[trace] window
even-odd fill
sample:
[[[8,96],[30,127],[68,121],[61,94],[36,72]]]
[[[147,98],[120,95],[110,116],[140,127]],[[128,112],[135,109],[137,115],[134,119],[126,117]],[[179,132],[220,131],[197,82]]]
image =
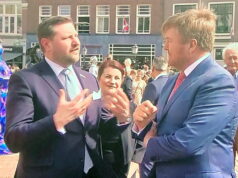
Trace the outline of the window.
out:
[[[196,3],[194,4],[174,4],[173,7],[173,14],[184,12],[187,10],[192,9],[196,9],[197,8],[197,4]]]
[[[150,29],[151,13],[151,9],[150,5],[138,5],[137,12],[137,33],[144,34],[148,34],[150,33]]]
[[[222,54],[223,48],[215,48],[215,59],[218,60],[223,60]]]
[[[107,5],[99,5],[101,6],[97,6],[97,10],[96,11],[97,15],[96,24],[96,32],[99,33],[109,33],[109,6]]]
[[[40,23],[45,20],[52,16],[52,7],[50,6],[40,6],[39,9],[39,23]]]
[[[71,9],[70,5],[59,5],[58,8],[58,14],[59,16],[70,17],[71,15]]]
[[[124,33],[128,34],[130,29],[129,30],[130,26],[130,7],[127,5],[119,5],[121,6],[117,6],[116,13],[116,32],[119,33]]]
[[[77,25],[78,33],[89,33],[90,31],[89,26],[90,28],[90,21],[89,6],[85,5],[81,5],[83,6],[78,6],[77,19]]]
[[[216,33],[223,34],[228,34],[232,33],[231,29],[233,29],[233,25],[232,27],[234,16],[234,3],[216,3],[210,3],[210,9],[214,10],[215,14],[217,15],[216,28]]]
[[[0,7],[0,34],[21,34],[22,32],[22,8],[20,4],[1,4]]]

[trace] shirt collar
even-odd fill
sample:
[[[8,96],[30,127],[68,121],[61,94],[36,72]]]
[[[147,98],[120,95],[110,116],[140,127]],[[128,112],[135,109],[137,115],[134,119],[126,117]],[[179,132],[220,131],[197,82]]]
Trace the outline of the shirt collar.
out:
[[[206,53],[206,54],[197,60],[184,70],[184,74],[186,75],[186,78],[198,65],[210,55],[210,53]]]
[[[160,73],[160,74],[156,76],[153,80],[155,80],[162,76],[168,75],[165,73]]]
[[[56,75],[57,76],[59,76],[63,69],[64,71],[65,68],[54,62],[45,57],[46,62],[48,63]],[[73,68],[71,64],[68,68],[70,71],[73,71]]]

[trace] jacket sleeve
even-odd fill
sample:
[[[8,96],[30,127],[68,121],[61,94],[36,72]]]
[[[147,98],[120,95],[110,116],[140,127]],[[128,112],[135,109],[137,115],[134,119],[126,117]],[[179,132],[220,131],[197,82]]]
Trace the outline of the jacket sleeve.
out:
[[[38,147],[44,143],[50,142],[53,137],[58,135],[51,116],[34,120],[34,104],[33,100],[35,99],[31,90],[28,84],[24,79],[24,76],[18,73],[12,75],[10,79],[9,84],[8,94],[6,108],[7,106],[6,118],[7,116],[6,125],[5,141],[9,149],[13,152],[20,152],[29,149],[34,149]]]
[[[203,154],[212,142],[216,139],[218,139],[217,136],[222,137],[217,141],[219,142],[223,139],[228,141],[224,142],[231,142],[226,144],[231,144],[232,140],[232,134],[234,135],[235,133],[237,113],[237,100],[238,102],[237,92],[234,86],[232,79],[228,77],[223,75],[219,75],[214,79],[209,79],[209,81],[201,84],[194,98],[193,104],[187,117],[181,128],[180,128],[171,134],[165,135],[159,135],[150,139],[147,146],[146,154],[144,159],[147,161],[153,160],[151,161],[161,162],[184,158]],[[229,135],[230,139],[224,139],[226,137],[226,134],[221,135],[221,132],[227,127],[234,127],[234,132]]]

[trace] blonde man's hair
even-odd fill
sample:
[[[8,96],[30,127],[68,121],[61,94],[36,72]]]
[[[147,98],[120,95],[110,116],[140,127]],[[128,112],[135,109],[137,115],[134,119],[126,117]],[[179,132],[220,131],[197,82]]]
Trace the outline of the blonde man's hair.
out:
[[[184,43],[191,39],[196,39],[198,45],[202,50],[211,51],[213,47],[216,25],[216,17],[214,13],[207,9],[193,9],[177,14],[171,16],[163,23],[162,28],[162,33],[164,34],[168,29],[173,28],[171,27],[177,28],[182,37]]]

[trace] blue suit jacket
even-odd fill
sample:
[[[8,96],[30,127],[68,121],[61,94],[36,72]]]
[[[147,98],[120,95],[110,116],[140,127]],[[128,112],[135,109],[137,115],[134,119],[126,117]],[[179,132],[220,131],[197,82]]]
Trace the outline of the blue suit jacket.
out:
[[[163,93],[159,101],[159,111],[157,115],[157,122],[158,126],[157,135],[149,140],[144,158],[144,162],[148,162],[152,161],[155,163],[156,175],[157,178],[229,178],[234,176],[234,160],[232,148],[234,135],[236,130],[237,120],[237,105],[238,97],[233,78],[226,70],[221,67],[212,59],[209,57],[201,62],[184,81],[173,96],[168,100],[170,94],[176,81],[177,75],[170,78],[163,89]],[[143,177],[148,176],[145,173]]]
[[[157,78],[157,79],[152,81],[148,83],[143,94],[142,101],[142,102],[146,100],[150,100],[154,105],[157,105],[157,103],[161,94],[161,92],[164,86],[168,79],[168,76],[166,75],[164,75]]]
[[[16,177],[33,178],[39,177],[54,178],[67,178],[82,177],[84,165],[84,150],[86,145],[95,167],[99,172],[101,177],[115,177],[102,161],[100,136],[98,132],[100,125],[107,124],[108,119],[101,119],[101,100],[93,100],[86,112],[84,126],[78,118],[65,126],[67,133],[62,135],[57,132],[53,122],[53,115],[56,111],[56,107],[59,99],[58,93],[63,87],[53,71],[47,63],[44,61],[29,69],[23,70],[18,73],[12,75],[9,84],[9,91],[7,101],[7,127],[5,135],[5,141],[12,152],[20,152],[20,157],[16,172]],[[78,67],[74,65],[74,69],[83,88],[87,88],[91,91],[98,91],[98,85],[94,76],[82,70]]]

